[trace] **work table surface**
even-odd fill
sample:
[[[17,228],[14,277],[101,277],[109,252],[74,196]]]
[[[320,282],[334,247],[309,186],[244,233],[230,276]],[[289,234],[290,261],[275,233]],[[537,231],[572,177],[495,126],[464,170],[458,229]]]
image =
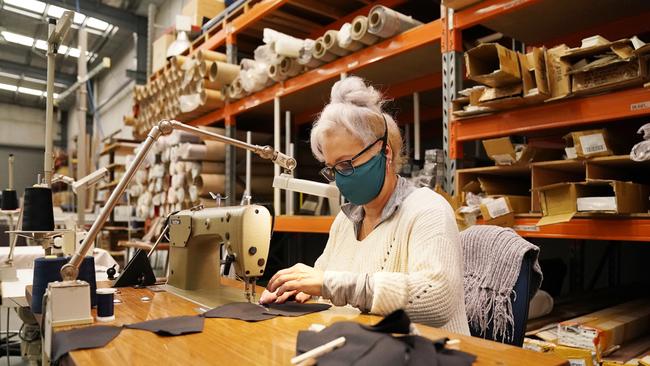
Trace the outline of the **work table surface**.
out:
[[[313,323],[328,325],[340,321],[354,321],[365,324],[375,324],[382,317],[362,314],[351,308],[334,307],[326,311],[293,318],[279,317],[264,321],[252,323],[229,319],[206,319],[203,333],[172,337],[162,337],[146,331],[124,329],[121,334],[104,348],[76,351],[62,359],[62,364],[87,365],[275,365],[290,365],[290,359],[294,356],[298,331],[305,330]],[[116,321],[96,324],[119,325],[173,316],[198,314],[196,304],[168,292],[154,292],[148,289],[121,288],[115,297],[123,302],[115,305]],[[555,357],[473,337],[461,335],[417,324],[422,335],[432,339],[447,337],[460,340],[459,348],[478,357],[475,365],[566,365],[566,361]],[[149,297],[151,301],[143,301],[142,297]]]

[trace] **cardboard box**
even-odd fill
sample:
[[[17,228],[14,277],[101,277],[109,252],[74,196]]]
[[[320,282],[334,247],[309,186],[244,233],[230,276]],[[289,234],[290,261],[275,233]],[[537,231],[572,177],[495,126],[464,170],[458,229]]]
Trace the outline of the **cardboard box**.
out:
[[[491,87],[497,87],[521,83],[521,76],[517,52],[508,49],[498,44],[492,43],[482,44],[465,52],[465,58],[467,78]]]
[[[473,5],[482,1],[484,0],[442,0],[441,5],[455,10],[459,10],[466,7]]]
[[[218,15],[226,8],[223,0],[189,0],[182,9],[182,15],[191,17],[192,21],[192,25],[202,26],[206,22]]]
[[[610,213],[621,214],[648,212],[648,197],[650,193],[649,186],[628,182],[608,180],[592,180],[587,182],[571,183],[561,183],[535,188],[538,192],[543,216],[536,226],[541,226],[570,221],[578,211],[577,200],[580,197],[602,196],[615,197],[616,203],[616,210]]]
[[[522,348],[525,349],[540,353],[549,353],[553,352],[557,345],[553,343],[534,339],[526,337],[525,336],[524,341]]]
[[[625,303],[576,318],[558,324],[558,341],[560,345],[581,348],[587,350],[594,351],[599,355],[615,346],[621,345],[645,334],[650,330],[650,299],[646,298]]]
[[[536,147],[524,144],[513,144],[508,136],[500,138],[483,140],[482,143],[489,158],[494,161],[496,165],[506,165],[527,164],[534,161],[539,161],[552,160],[558,158],[561,154],[559,150]]]
[[[603,58],[593,62],[575,70],[571,71],[572,81],[572,93],[579,95],[589,94],[635,86],[643,85],[648,78],[647,65],[648,61],[646,57],[633,57],[629,59]]]
[[[523,95],[525,102],[529,104],[538,103],[550,97],[551,96],[546,68],[546,49],[534,47],[533,50],[525,55],[519,55],[523,86]]]
[[[161,37],[154,41],[153,45],[152,58],[152,69],[154,72],[164,67],[167,61],[166,56],[169,45],[174,41],[175,37],[173,33],[164,33]]]
[[[546,53],[546,67],[551,99],[555,100],[558,99],[563,98],[571,94],[571,88],[570,77],[568,73],[570,70],[570,66],[569,62],[563,61],[561,58],[569,48],[565,45],[560,45],[548,50]]]
[[[570,366],[595,366],[599,365],[597,358],[597,354],[590,350],[570,347],[559,345],[551,352],[555,355],[559,357],[568,361]]]
[[[486,200],[480,206],[480,210],[483,218],[488,225],[505,226],[512,227],[514,224],[515,213],[530,213],[531,201],[529,196],[502,195],[504,196],[493,196]]]
[[[611,145],[608,133],[605,129],[594,129],[596,130],[591,130],[572,132],[564,136],[567,149],[575,148],[575,155],[579,158],[589,158],[601,156],[609,156],[614,154]],[[567,158],[572,154],[573,150],[566,150]]]

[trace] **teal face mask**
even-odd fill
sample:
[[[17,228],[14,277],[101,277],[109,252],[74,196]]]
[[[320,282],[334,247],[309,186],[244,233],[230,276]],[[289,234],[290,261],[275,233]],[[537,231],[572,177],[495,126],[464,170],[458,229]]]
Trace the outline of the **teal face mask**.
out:
[[[356,205],[363,205],[371,201],[378,196],[384,184],[386,167],[386,158],[383,147],[382,150],[368,161],[361,165],[354,167],[354,172],[349,175],[340,174],[337,170],[335,174],[335,182],[344,197],[352,203]]]

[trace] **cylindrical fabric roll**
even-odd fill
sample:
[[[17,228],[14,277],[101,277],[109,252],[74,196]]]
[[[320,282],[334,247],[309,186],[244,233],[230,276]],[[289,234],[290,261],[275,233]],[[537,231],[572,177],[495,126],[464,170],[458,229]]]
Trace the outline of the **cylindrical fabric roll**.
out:
[[[165,149],[163,150],[162,150],[160,155],[161,159],[161,162],[165,163],[170,161],[170,151],[169,149]]]
[[[190,164],[192,162],[190,162],[179,161],[174,164],[175,166],[175,170],[177,174],[181,174],[186,173],[186,165]]]
[[[225,163],[219,162],[211,162],[205,161],[197,164],[198,168],[197,170],[196,165],[192,165],[190,173],[192,178],[196,178],[200,174],[225,174]]]
[[[185,191],[184,187],[180,187],[178,188],[177,188],[175,193],[178,201],[182,203],[185,199]]]
[[[188,142],[193,143],[198,143],[201,141],[199,136],[185,131],[174,130],[171,134],[167,136],[168,142],[170,146],[176,145],[182,143]]]
[[[225,54],[218,52],[207,50],[198,50],[195,55],[197,59],[197,60],[202,61],[204,60],[209,61],[216,61],[225,62],[227,61],[227,57]]]
[[[195,204],[199,202],[199,198],[198,189],[195,185],[190,185],[188,188],[188,194],[191,202]]]
[[[371,33],[383,38],[388,38],[412,28],[423,24],[409,16],[408,16],[381,5],[375,5],[370,11],[368,17],[368,31]]]
[[[301,48],[297,61],[298,63],[307,67],[308,68],[315,68],[322,65],[324,63],[320,60],[316,59],[313,55],[313,49],[314,45],[311,47],[305,47]]]
[[[338,36],[338,31],[334,30],[329,30],[324,34],[323,39],[323,43],[327,51],[332,53],[338,56],[343,56],[347,55],[351,52],[339,46],[338,41],[337,34]]]
[[[23,207],[23,214],[22,231],[54,231],[54,220],[52,196],[52,192],[50,188],[42,187],[30,187],[25,189]]]
[[[280,66],[281,72],[289,77],[293,77],[301,73],[304,69],[303,65],[299,64],[295,58],[283,57],[280,61]]]
[[[352,22],[351,37],[353,41],[357,41],[364,44],[368,46],[373,44],[381,39],[377,36],[368,32],[369,25],[368,22],[368,18],[365,16],[356,16]]]
[[[211,192],[216,194],[219,193],[223,195],[225,191],[225,175],[221,174],[201,174],[194,179],[194,187],[195,185],[200,196],[207,196]]]
[[[246,58],[242,58],[240,61],[240,66],[241,70],[245,70],[252,69],[256,67],[256,61],[252,59]]]
[[[209,70],[208,75],[210,81],[215,81],[226,85],[229,84],[239,75],[240,69],[239,65],[231,64],[217,61],[212,63]]]
[[[188,143],[179,145],[179,157],[185,160],[212,161],[223,161],[225,157],[225,144],[217,141],[205,141],[205,145],[197,144],[190,144]]]
[[[155,181],[154,186],[154,190],[155,192],[159,192],[162,191],[163,185],[163,178],[157,178]]]
[[[171,179],[171,187],[174,189],[176,189],[182,186],[184,186],[183,185],[185,181],[185,173],[182,172],[180,173],[177,172],[177,174],[173,175]]]
[[[352,27],[350,23],[345,23],[339,31],[337,35],[337,39],[339,46],[349,51],[353,52],[362,49],[364,46],[364,44],[360,42],[352,40],[351,35],[351,27]]]
[[[268,66],[268,77],[277,82],[285,81],[287,78],[289,76],[283,73],[279,64],[272,64]]]
[[[216,109],[217,108],[222,108],[224,105],[224,98],[221,92],[216,90],[208,89],[204,89],[200,94],[202,106],[205,106]]]
[[[134,183],[136,184],[132,184],[129,188],[129,194],[133,197],[138,197],[140,196],[142,192],[144,187],[140,184],[138,183]]]
[[[174,204],[178,202],[176,194],[176,188],[172,186],[169,189],[167,192],[167,202],[171,204]]]
[[[282,37],[278,39],[273,43],[273,48],[275,52],[279,55],[290,57],[298,57],[298,53],[304,42],[303,40],[298,39],[290,37]]]
[[[176,163],[174,162],[170,162],[168,172],[169,170],[169,175],[173,176],[176,172]]]
[[[336,59],[337,57],[336,55],[330,52],[328,52],[326,48],[322,37],[321,37],[316,40],[316,42],[313,51],[313,55],[315,58],[324,62],[330,62]]]
[[[163,194],[158,193],[154,195],[153,194],[152,201],[152,205],[157,206],[159,206],[161,203],[161,197]]]

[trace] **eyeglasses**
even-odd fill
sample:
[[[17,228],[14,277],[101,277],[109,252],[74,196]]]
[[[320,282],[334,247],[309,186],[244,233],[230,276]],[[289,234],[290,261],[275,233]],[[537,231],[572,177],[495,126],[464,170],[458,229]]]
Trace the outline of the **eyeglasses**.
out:
[[[384,135],[366,147],[356,155],[350,159],[337,162],[334,166],[330,167],[327,166],[321,169],[320,173],[324,178],[330,182],[335,182],[336,173],[345,176],[349,176],[353,174],[355,170],[353,162],[374,146],[381,141],[382,143],[382,152],[386,147],[388,135],[387,123],[384,116],[382,115],[384,119],[385,131]]]

